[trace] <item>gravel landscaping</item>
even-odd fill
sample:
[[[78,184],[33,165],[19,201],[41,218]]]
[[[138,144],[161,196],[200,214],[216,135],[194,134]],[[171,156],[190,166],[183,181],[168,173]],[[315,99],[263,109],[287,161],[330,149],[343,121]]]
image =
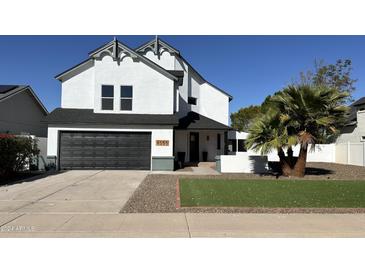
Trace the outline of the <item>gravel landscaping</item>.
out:
[[[228,179],[269,179],[276,178],[275,175],[269,174],[262,175],[254,174],[232,174],[191,176],[181,175],[160,175],[155,174],[148,175],[125,205],[121,212],[126,213],[152,213],[183,212],[240,213],[361,213],[365,213],[365,208],[297,208],[204,208],[176,208],[176,183],[178,178],[202,178],[207,179],[211,178]],[[304,179],[309,180],[365,180],[365,167],[327,163],[307,163],[307,174]],[[278,180],[288,180],[284,177],[279,177]]]

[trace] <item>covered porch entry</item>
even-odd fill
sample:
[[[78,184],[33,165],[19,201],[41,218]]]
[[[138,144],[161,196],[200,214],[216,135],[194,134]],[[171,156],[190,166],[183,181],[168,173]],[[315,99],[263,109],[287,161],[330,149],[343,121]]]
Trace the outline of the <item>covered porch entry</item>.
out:
[[[179,126],[174,129],[174,156],[177,161],[181,161],[186,164],[192,164],[202,162],[215,162],[215,156],[227,154],[227,134],[230,127],[213,120],[194,112],[189,112],[188,115],[179,120]]]

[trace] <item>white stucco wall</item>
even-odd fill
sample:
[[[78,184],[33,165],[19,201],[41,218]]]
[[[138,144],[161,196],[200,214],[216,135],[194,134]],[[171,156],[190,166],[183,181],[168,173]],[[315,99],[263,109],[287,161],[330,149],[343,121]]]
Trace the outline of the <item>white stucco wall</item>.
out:
[[[62,91],[61,96],[61,108],[71,108],[92,109],[94,106],[94,91],[95,87],[94,80],[94,67],[90,67],[85,70],[83,69],[79,69],[74,76],[62,82],[61,87]]]
[[[174,105],[174,81],[166,77],[152,68],[141,62],[134,61],[129,57],[125,57],[119,64],[112,60],[111,56],[106,56],[100,61],[95,61],[95,90],[94,111],[105,113],[126,113],[149,114],[172,114]],[[101,110],[101,85],[114,85],[114,111],[105,111]],[[120,111],[120,85],[129,85],[133,86],[133,94],[132,111]]]
[[[183,62],[178,66],[185,69],[185,65],[187,69],[184,73],[183,85],[179,87],[179,116],[181,117],[185,116],[187,112],[192,111],[196,112],[202,115],[226,125],[230,124],[229,123],[229,97],[211,85],[207,83],[202,79],[188,66]],[[197,98],[197,105],[192,105],[188,104],[188,97],[190,96]]]
[[[177,159],[177,152],[185,152],[185,159],[188,163],[190,159],[190,143],[189,139],[190,135],[190,132],[199,132],[199,161],[203,161],[202,151],[208,151],[208,158],[207,160],[212,162],[215,161],[215,156],[224,154],[224,131],[202,130],[197,131],[191,130],[192,131],[186,130],[175,130],[175,156]],[[221,145],[219,151],[217,148],[217,134],[221,134]]]
[[[247,152],[242,153],[235,155],[220,155],[220,171],[223,173],[263,173],[267,171],[267,165],[268,161],[267,156],[253,155]]]
[[[48,127],[47,153],[47,156],[57,156],[58,148],[58,139],[59,131],[97,131],[120,132],[151,132],[151,157],[158,156],[160,157],[165,156],[173,156],[173,129],[168,127],[164,128],[142,127],[125,127],[121,128],[113,127],[115,128],[97,127],[66,127],[52,126],[52,125]],[[169,140],[169,146],[156,146],[156,140]]]
[[[167,70],[175,70],[175,56],[171,55],[169,52],[160,50],[160,54],[159,56],[155,55],[153,51],[151,50],[149,50],[143,55],[160,66]]]
[[[165,52],[159,59],[151,50],[144,54],[148,58],[166,69],[184,70],[184,77],[182,86],[178,87],[179,95],[177,98],[178,102],[178,113],[180,117],[184,117],[188,111],[193,111],[224,124],[229,125],[229,100],[228,96],[206,82],[198,75],[194,71],[191,67],[187,65],[184,61],[169,55]],[[188,96],[197,97],[197,105],[192,105],[188,104]]]
[[[206,83],[200,86],[200,96],[199,113],[203,115],[219,122],[228,126],[229,122],[229,100],[228,96],[227,96],[210,85]]]
[[[149,66],[139,61],[133,61],[131,57],[126,57],[119,63],[115,61],[109,56],[105,56],[102,60],[95,61],[93,66],[86,69],[82,68],[70,78],[64,81],[62,84],[61,108],[71,108],[94,109],[95,112],[110,113],[126,113],[149,114],[172,114],[174,110],[174,81],[168,78]],[[114,111],[105,111],[101,110],[101,85],[114,85]],[[133,86],[133,92],[132,111],[120,111],[120,86],[129,85]]]

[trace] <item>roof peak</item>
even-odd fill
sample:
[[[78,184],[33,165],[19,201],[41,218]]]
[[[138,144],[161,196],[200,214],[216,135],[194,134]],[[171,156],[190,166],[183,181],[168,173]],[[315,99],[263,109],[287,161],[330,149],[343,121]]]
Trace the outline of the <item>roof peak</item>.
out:
[[[148,49],[152,50],[156,55],[158,52],[161,48],[164,49],[173,54],[180,55],[180,52],[172,46],[163,40],[157,35],[156,34],[155,38],[143,44],[135,49],[135,51],[139,52],[143,52],[147,49]]]
[[[124,57],[124,55],[131,57],[134,60],[138,59],[147,65],[161,73],[165,76],[172,80],[176,81],[179,79],[157,64],[148,59],[118,40],[117,40],[115,36],[113,40],[105,44],[90,52],[89,53],[89,58],[83,62],[70,69],[63,72],[55,77],[60,80],[65,74],[90,61],[94,59],[101,60],[104,56],[108,55],[112,57],[114,61],[121,61]]]

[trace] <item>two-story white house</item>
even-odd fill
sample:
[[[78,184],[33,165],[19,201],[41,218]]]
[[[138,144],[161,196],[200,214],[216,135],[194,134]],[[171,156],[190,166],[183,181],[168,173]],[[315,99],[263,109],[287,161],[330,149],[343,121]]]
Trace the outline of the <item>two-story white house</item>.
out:
[[[46,119],[48,126],[48,156],[55,158],[59,169],[124,169],[173,170],[176,159],[187,162],[214,161],[215,156],[225,153],[229,119],[229,103],[232,97],[227,93],[205,80],[181,55],[179,51],[160,39],[156,38],[135,49],[130,48],[116,39],[89,53],[89,57],[83,62],[56,76],[62,85],[61,106],[48,115]]]

